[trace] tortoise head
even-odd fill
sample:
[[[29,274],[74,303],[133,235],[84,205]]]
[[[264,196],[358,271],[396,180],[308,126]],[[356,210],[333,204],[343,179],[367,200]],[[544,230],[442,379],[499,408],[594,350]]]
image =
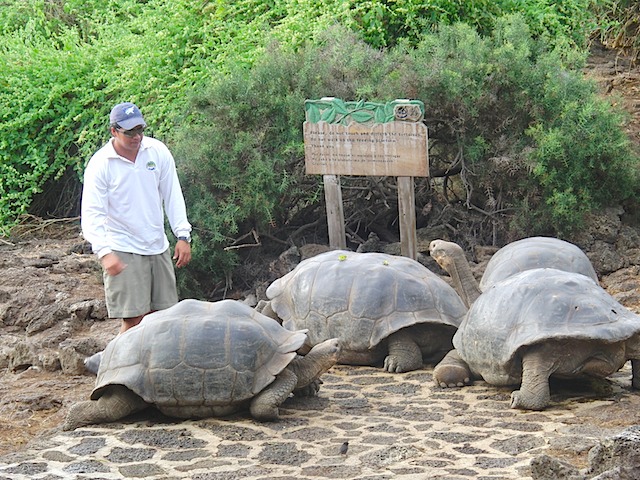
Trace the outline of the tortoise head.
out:
[[[458,244],[439,239],[435,239],[430,243],[429,248],[430,255],[440,266],[444,270],[451,273],[456,257],[462,255],[464,256],[464,252]]]

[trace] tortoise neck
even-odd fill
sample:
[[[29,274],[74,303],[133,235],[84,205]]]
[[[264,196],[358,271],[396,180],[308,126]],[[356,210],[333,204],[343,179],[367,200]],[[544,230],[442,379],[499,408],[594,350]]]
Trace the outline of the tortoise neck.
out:
[[[459,254],[454,256],[451,263],[449,265],[448,272],[452,279],[454,287],[459,294],[466,306],[469,309],[481,293],[480,289],[462,249]]]

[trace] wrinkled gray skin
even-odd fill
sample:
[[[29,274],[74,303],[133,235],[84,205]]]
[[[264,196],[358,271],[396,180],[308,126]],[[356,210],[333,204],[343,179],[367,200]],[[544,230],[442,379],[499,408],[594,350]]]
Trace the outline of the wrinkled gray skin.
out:
[[[152,404],[165,414],[179,418],[198,418],[227,415],[247,407],[257,420],[274,420],[278,418],[278,407],[293,392],[301,394],[316,394],[320,376],[335,364],[339,353],[338,339],[329,339],[303,356],[296,354],[306,341],[306,331],[290,331],[243,303],[229,300],[211,303],[194,300],[183,300],[171,308],[147,315],[141,324],[114,338],[104,350],[91,400],[78,403],[71,408],[63,426],[63,430],[71,430],[84,425],[117,421]]]
[[[338,337],[342,348],[338,363],[360,365],[383,366],[388,372],[404,372],[421,368],[425,362],[437,362],[452,348],[451,339],[467,310],[456,292],[444,281],[417,261],[405,257],[376,253],[360,253],[338,250],[326,252],[303,261],[292,271],[272,283],[265,292],[270,302],[257,308],[266,314],[280,320],[287,329],[308,329],[308,341],[312,346],[331,338]]]
[[[550,401],[549,376],[566,377],[581,375],[605,377],[619,370],[628,360],[632,361],[632,388],[640,388],[640,318],[617,302],[588,275],[548,268],[534,268],[510,276],[490,286],[480,296],[478,287],[467,294],[467,298],[475,298],[467,315],[453,339],[454,349],[434,368],[434,381],[442,387],[464,386],[474,378],[480,378],[493,385],[520,385],[520,389],[512,393],[511,408],[539,410],[546,408]],[[461,249],[452,249],[447,242],[433,245],[440,258],[444,258],[443,247],[456,254],[464,254]],[[458,287],[473,286],[472,281]],[[451,266],[452,261],[438,263]]]
[[[100,351],[84,359],[84,363],[86,370],[91,373],[96,375],[99,369],[99,368],[103,353],[103,351]]]

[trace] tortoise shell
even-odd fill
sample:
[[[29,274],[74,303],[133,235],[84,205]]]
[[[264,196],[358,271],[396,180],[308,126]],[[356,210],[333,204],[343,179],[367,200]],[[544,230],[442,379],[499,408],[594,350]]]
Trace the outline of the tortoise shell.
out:
[[[104,351],[96,381],[96,387],[91,395],[92,400],[98,399],[109,385],[116,384],[124,385],[149,403],[171,407],[233,405],[251,398],[272,382],[279,373],[289,364],[306,340],[305,331],[288,331],[274,320],[259,313],[247,305],[233,300],[224,300],[213,303],[195,300],[184,300],[170,308],[147,315],[140,324],[113,339]]]
[[[583,274],[598,282],[598,277],[587,255],[577,246],[561,239],[549,237],[530,237],[507,244],[495,253],[489,261],[479,284],[480,291],[484,291],[493,285],[516,273],[535,268],[550,268]]]
[[[588,341],[595,345],[625,341],[640,331],[640,318],[620,304],[591,278],[572,272],[544,268],[524,271],[488,288],[473,304],[453,339],[453,344],[462,359],[488,383],[496,385],[507,385],[519,383],[521,376],[521,368],[519,352],[523,347],[551,340],[569,341],[573,340]]]
[[[420,263],[407,257],[378,253],[360,253],[341,250],[333,250],[307,259],[298,264],[295,269],[271,284],[265,293],[271,302],[271,307],[288,329],[306,329],[311,346],[330,338],[340,338],[344,351],[365,351],[374,348],[391,334],[401,329],[417,325],[444,325],[454,329],[458,327],[467,309],[454,289],[438,276]]]

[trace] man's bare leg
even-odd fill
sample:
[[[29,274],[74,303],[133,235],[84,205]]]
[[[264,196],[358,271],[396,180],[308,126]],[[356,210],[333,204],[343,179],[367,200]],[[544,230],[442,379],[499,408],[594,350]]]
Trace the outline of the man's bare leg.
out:
[[[131,328],[137,325],[141,322],[144,317],[150,313],[154,313],[151,311],[147,313],[139,316],[127,318],[122,318],[121,328],[119,334],[123,333],[130,328]]]

